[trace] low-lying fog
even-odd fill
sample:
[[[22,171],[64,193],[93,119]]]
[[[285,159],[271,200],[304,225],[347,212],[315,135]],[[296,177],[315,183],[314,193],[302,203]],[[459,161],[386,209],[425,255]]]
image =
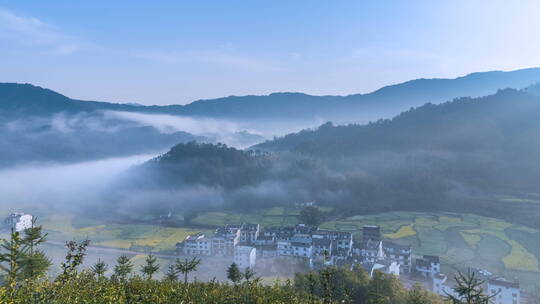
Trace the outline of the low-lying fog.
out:
[[[52,208],[56,207],[69,208],[84,204],[90,204],[96,202],[101,191],[122,172],[130,167],[141,163],[155,156],[146,154],[119,158],[111,158],[65,165],[55,164],[48,164],[25,166],[12,169],[0,170],[0,189],[3,212],[15,211],[26,208]],[[24,212],[32,213],[32,210],[19,210]]]

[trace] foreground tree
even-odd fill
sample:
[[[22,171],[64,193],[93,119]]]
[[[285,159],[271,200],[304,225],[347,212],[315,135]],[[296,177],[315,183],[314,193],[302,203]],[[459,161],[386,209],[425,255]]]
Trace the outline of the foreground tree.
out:
[[[227,277],[233,284],[238,285],[242,279],[243,276],[241,272],[236,263],[232,263],[227,270]]]
[[[145,261],[145,265],[142,266],[141,271],[145,277],[149,280],[152,280],[154,274],[159,270],[160,266],[161,265],[157,264],[157,258],[153,255],[151,254],[146,257]]]
[[[27,254],[28,249],[26,245],[21,238],[19,232],[13,231],[12,232],[9,240],[3,239],[0,248],[2,251],[0,254],[0,269],[5,273],[5,279],[10,286],[16,284],[17,280],[21,278],[23,269],[22,265]]]
[[[196,271],[197,268],[200,263],[200,259],[194,258],[190,260],[186,259],[182,260],[178,259],[176,261],[176,267],[178,271],[184,275],[184,284],[187,284],[188,280],[188,274],[191,272]]]
[[[421,285],[417,284],[416,284],[411,288],[409,289],[407,297],[406,304],[429,304],[442,303],[442,300],[436,296],[430,293],[423,289],[422,289]]]
[[[176,282],[178,281],[179,271],[176,266],[175,264],[170,264],[172,265],[169,265],[168,269],[165,275],[165,280],[166,280],[170,282]]]
[[[61,264],[62,272],[58,279],[61,281],[65,281],[73,277],[77,274],[77,269],[84,261],[86,255],[86,251],[87,247],[90,243],[89,239],[80,242],[72,241],[66,242],[66,246],[68,250],[65,259]]]
[[[310,299],[314,302],[319,298],[326,298],[325,302],[354,303],[366,303],[368,298],[367,294],[367,290],[370,280],[369,276],[363,268],[357,267],[350,269],[335,267],[328,267],[320,270],[309,272],[305,274],[301,273],[296,274],[294,282],[296,287],[310,295]]]
[[[91,267],[91,271],[98,279],[102,279],[103,278],[105,273],[108,269],[108,265],[100,259],[98,259],[98,262]]]
[[[37,226],[36,223],[37,219],[33,217],[32,226],[24,231],[24,236],[22,239],[23,244],[28,248],[28,250],[22,261],[22,279],[34,280],[45,275],[51,265],[50,259],[46,256],[44,252],[37,247],[46,241],[47,234],[44,234],[42,230],[42,226]]]
[[[480,280],[476,277],[475,273],[468,270],[466,275],[460,272],[455,277],[455,279],[457,286],[453,288],[456,295],[452,295],[448,294],[447,297],[453,304],[489,304],[491,299],[495,297],[497,294],[489,296],[485,294],[483,289],[484,281]]]
[[[132,272],[133,268],[133,265],[129,258],[125,255],[122,255],[117,258],[117,263],[114,268],[114,271],[113,278],[122,282],[126,281],[129,276]]]
[[[243,273],[242,272],[242,276],[248,284],[249,283],[250,283],[253,278],[254,280],[256,273],[256,272],[251,269],[253,268],[247,267]]]

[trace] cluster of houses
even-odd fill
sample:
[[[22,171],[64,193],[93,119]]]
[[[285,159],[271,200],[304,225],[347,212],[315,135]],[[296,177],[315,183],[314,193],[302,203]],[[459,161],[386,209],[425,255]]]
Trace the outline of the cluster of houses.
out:
[[[203,234],[190,235],[182,242],[177,244],[176,248],[179,254],[194,256],[211,256],[232,257],[234,262],[242,269],[255,266],[257,258],[291,257],[306,261],[313,268],[331,265],[341,266],[345,265],[363,267],[371,276],[375,270],[398,276],[403,275],[419,278],[431,286],[433,292],[445,296],[453,293],[454,284],[441,271],[441,264],[438,256],[425,255],[416,259],[413,266],[411,246],[402,245],[382,239],[380,227],[367,225],[362,228],[362,239],[356,243],[351,232],[325,230],[301,224],[294,226],[272,227],[261,229],[260,224],[241,224],[239,225],[227,225],[216,230],[213,236],[207,236]],[[494,277],[486,271],[478,271],[485,281],[485,290],[487,294],[495,295],[494,304],[519,304],[521,298],[519,283],[511,282],[499,277]]]
[[[190,235],[182,242],[177,244],[177,252],[185,255],[198,256],[224,256],[234,257],[234,261],[241,267],[254,267],[257,258],[291,257],[305,260],[313,268],[329,265],[359,265],[363,267],[371,274],[377,270],[398,275],[411,272],[412,258],[410,246],[400,245],[382,240],[379,226],[363,226],[363,240],[358,245],[354,242],[352,233],[348,232],[324,230],[301,224],[294,226],[270,227],[262,230],[259,224],[241,224],[239,225],[227,225],[216,230],[213,236],[207,236],[203,234]]]

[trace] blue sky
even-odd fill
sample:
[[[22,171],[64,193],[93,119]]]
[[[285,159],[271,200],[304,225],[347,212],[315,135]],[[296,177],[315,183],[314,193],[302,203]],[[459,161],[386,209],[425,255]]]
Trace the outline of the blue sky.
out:
[[[477,71],[504,70],[540,66],[540,2],[536,1],[365,1],[233,1],[30,1],[0,1],[0,82],[27,82],[53,89],[75,98],[149,104],[187,103],[197,99],[234,95],[263,94],[279,91],[294,91],[320,95],[331,94],[339,95],[368,92],[385,85],[415,78],[454,77]]]

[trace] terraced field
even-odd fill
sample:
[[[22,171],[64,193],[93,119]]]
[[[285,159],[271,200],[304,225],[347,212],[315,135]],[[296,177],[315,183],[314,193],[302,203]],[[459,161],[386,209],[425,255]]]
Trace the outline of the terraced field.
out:
[[[87,238],[91,240],[93,245],[116,248],[158,252],[168,252],[173,251],[176,243],[183,240],[189,234],[200,232],[211,233],[211,230],[205,229],[180,228],[162,227],[157,225],[135,224],[126,225],[124,224],[98,224],[82,227],[78,227],[73,223],[79,220],[70,215],[64,215],[60,216],[52,216],[43,218],[40,222],[43,226],[45,231],[49,234],[49,239],[59,241],[64,241],[72,239],[82,239]]]
[[[226,212],[211,212],[203,213],[192,221],[194,224],[219,227],[228,224],[253,223],[258,223],[267,227],[272,226],[293,225],[298,223],[299,209],[294,208],[274,207],[275,208],[263,209],[250,213]],[[320,208],[326,211],[329,209]]]
[[[540,281],[540,230],[512,224],[502,220],[467,214],[440,213],[390,212],[376,215],[362,216],[355,216],[342,220],[323,223],[321,228],[350,231],[360,238],[362,226],[368,224],[376,224],[380,226],[386,238],[401,244],[408,244],[412,246],[416,255],[430,254],[441,256],[444,271],[464,270],[468,266],[483,268],[504,276],[510,279],[517,278],[526,286],[531,286],[536,281]]]

